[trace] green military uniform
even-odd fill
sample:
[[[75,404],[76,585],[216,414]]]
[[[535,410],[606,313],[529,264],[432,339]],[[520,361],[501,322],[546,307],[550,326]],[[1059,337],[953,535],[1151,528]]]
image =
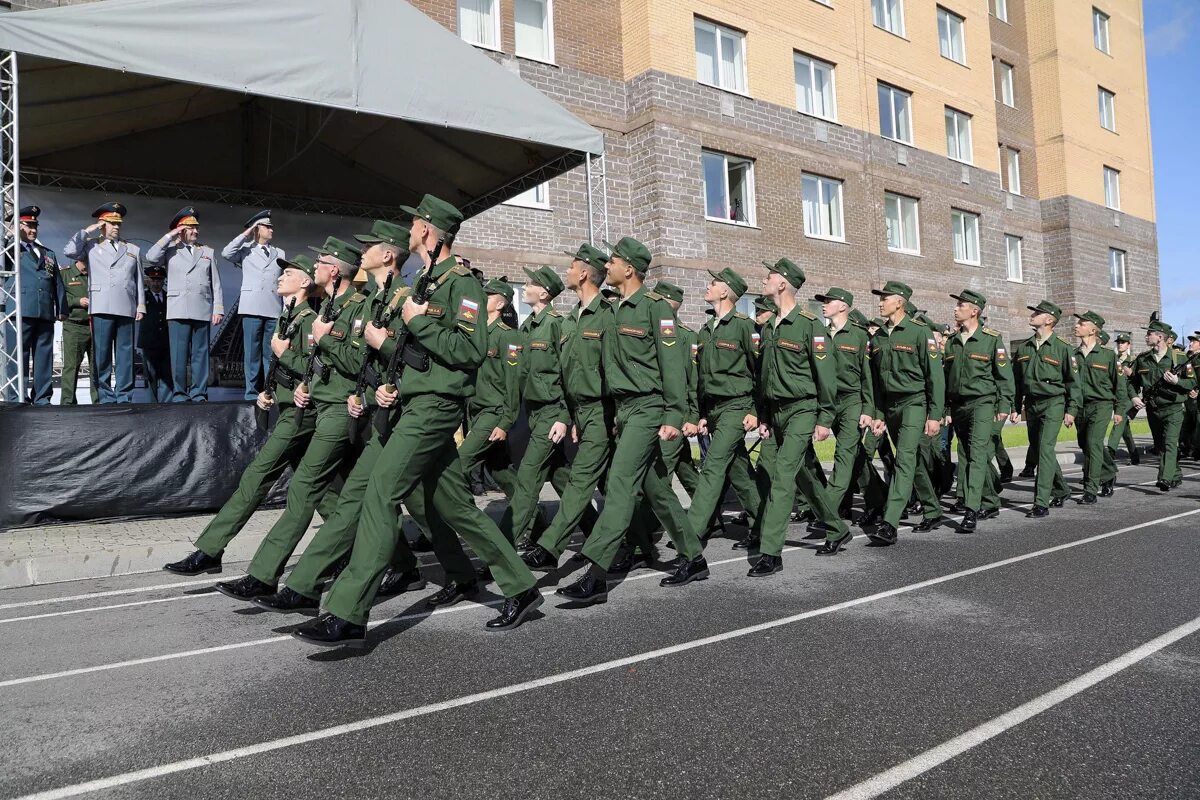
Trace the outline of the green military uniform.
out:
[[[1000,477],[992,463],[993,450],[992,435],[997,416],[1011,414],[1015,389],[1010,360],[999,332],[979,324],[972,333],[956,333],[947,340],[943,356],[946,384],[946,402],[958,442],[959,485],[963,490],[963,501],[967,511],[989,513],[999,509]],[[965,290],[953,298],[982,308],[986,307],[986,298],[977,292]]]
[[[884,522],[896,529],[915,485],[928,521],[941,516],[940,504],[928,478],[917,481],[918,457],[925,435],[925,423],[930,420],[941,420],[944,415],[944,372],[932,333],[928,326],[906,314],[897,322],[877,331],[872,354],[873,377],[878,411],[882,413],[895,451],[895,466],[884,514]],[[872,290],[875,295],[899,295],[909,299],[912,289],[901,282],[888,281],[882,290]]]
[[[1098,341],[1087,351],[1081,346],[1075,350],[1076,362],[1079,366],[1079,381],[1081,388],[1081,408],[1076,418],[1077,440],[1085,456],[1083,483],[1084,494],[1093,498],[1116,476],[1116,466],[1105,444],[1109,424],[1115,414],[1123,413],[1119,408],[1127,394],[1126,379],[1118,368],[1116,353],[1102,346]],[[1103,327],[1104,319],[1092,311],[1076,317],[1094,323],[1098,329]]]
[[[1188,395],[1184,401],[1185,415],[1180,437],[1179,458],[1195,458],[1200,456],[1200,452],[1195,444],[1200,437],[1200,416],[1197,399]],[[1185,354],[1193,366],[1198,362],[1198,354],[1185,349]],[[1188,342],[1200,342],[1200,333],[1187,336]]]
[[[878,436],[869,428],[862,435],[862,446],[856,459],[854,470],[856,484],[864,499],[864,519],[869,522],[882,518],[887,499],[888,489],[888,482],[881,477],[873,462],[878,454],[885,462],[885,472],[890,472],[891,454],[886,435]],[[858,325],[868,336],[867,353],[869,361],[874,351],[875,340],[869,331],[869,327],[879,321],[869,320],[855,309],[851,314],[851,322]],[[883,412],[874,405],[879,393],[874,391],[874,366],[871,367],[873,397],[872,404],[876,417]],[[875,325],[878,329],[884,325]]]
[[[1131,373],[1136,356],[1129,350],[1123,355],[1116,355],[1116,363],[1119,370],[1125,378],[1125,391],[1123,396],[1116,399],[1116,412],[1122,415],[1122,421],[1118,424],[1114,423],[1108,439],[1107,448],[1110,452],[1110,458],[1114,459],[1119,445],[1124,442],[1128,456],[1132,462],[1136,459],[1140,460],[1130,424],[1138,412],[1132,405],[1132,399],[1135,393],[1130,380],[1131,376],[1125,374],[1128,369]],[[1123,335],[1118,338],[1118,343],[1129,340]]]
[[[76,390],[79,373],[84,357],[88,358],[89,368],[94,374],[94,366],[91,359],[91,333],[88,309],[81,304],[81,300],[88,296],[88,274],[73,263],[68,267],[60,269],[60,275],[67,300],[66,311],[67,316],[62,325],[63,349],[63,362],[60,405],[77,405]],[[92,404],[98,403],[98,392],[95,377],[89,383]]]
[[[1189,391],[1196,387],[1195,369],[1186,356],[1169,348],[1161,355],[1155,350],[1149,350],[1136,357],[1130,383],[1134,391],[1141,395],[1147,410],[1147,417],[1156,438],[1161,438],[1164,448],[1158,468],[1159,488],[1176,486],[1181,479],[1178,463],[1178,445],[1184,410],[1183,405]],[[1179,379],[1175,385],[1165,382],[1164,374],[1173,370]],[[1159,322],[1151,322],[1150,331],[1163,332],[1166,326]]]
[[[1042,341],[1036,336],[1022,342],[1013,356],[1015,366],[1016,392],[1013,405],[1024,414],[1031,448],[1037,453],[1037,472],[1034,504],[1036,508],[1046,509],[1052,501],[1061,501],[1070,496],[1070,489],[1063,478],[1056,454],[1056,444],[1059,431],[1064,422],[1064,415],[1077,416],[1080,406],[1080,384],[1078,380],[1078,366],[1072,346],[1061,337],[1051,334]],[[1060,308],[1047,300],[1035,307],[1029,306],[1032,311],[1051,314],[1057,320],[1061,314]]]

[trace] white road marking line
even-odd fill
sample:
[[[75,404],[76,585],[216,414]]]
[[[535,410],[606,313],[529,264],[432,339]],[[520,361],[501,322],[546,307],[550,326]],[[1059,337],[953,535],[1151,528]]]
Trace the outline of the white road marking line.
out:
[[[367,730],[411,719],[559,684],[632,665],[736,639],[941,584],[1177,519],[1200,514],[1200,508],[1133,526],[1017,556],[824,607],[690,641],[482,692],[469,694],[448,700],[242,747],[111,776],[23,796],[14,800],[58,800],[127,785],[203,767]],[[1200,619],[1188,624],[1200,626]],[[1165,635],[1176,635],[1182,628]]]
[[[1200,630],[1200,616],[1060,686],[962,734],[847,789],[830,796],[825,800],[869,800],[885,793],[908,781],[985,742],[1113,676],[1186,637]]]
[[[0,605],[0,610],[4,610],[46,605],[107,597],[119,596],[166,589],[179,588],[186,588],[207,585],[227,578],[223,576],[214,578],[208,578],[159,584],[149,586],[96,592],[67,596],[11,603]]]
[[[222,597],[218,593],[193,594],[186,594],[163,598],[136,601],[132,602],[64,611],[54,612],[4,619],[0,619],[0,625],[12,623],[59,617],[102,611],[126,608],[184,600]]]

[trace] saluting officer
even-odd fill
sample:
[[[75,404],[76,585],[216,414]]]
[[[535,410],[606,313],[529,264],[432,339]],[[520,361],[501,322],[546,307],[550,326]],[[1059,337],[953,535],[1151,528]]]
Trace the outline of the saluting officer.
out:
[[[22,370],[26,376],[27,396],[21,400],[38,405],[49,405],[52,397],[53,345],[55,320],[67,318],[66,299],[55,253],[37,240],[38,221],[41,211],[39,206],[25,206],[20,209],[19,220],[21,253],[19,266],[21,281]]]
[[[1181,485],[1182,481],[1177,459],[1180,430],[1182,426],[1184,402],[1189,392],[1196,387],[1195,369],[1186,355],[1169,348],[1167,335],[1171,328],[1156,319],[1149,324],[1146,336],[1146,344],[1150,349],[1140,354],[1135,360],[1130,383],[1137,394],[1133,399],[1134,407],[1146,410],[1152,430],[1163,443],[1163,453],[1160,460],[1156,487],[1164,492]]]
[[[111,202],[98,207],[91,215],[99,221],[75,233],[64,247],[64,257],[87,262],[89,275],[89,311],[91,315],[94,363],[93,383],[98,383],[99,403],[132,403],[134,383],[134,322],[145,314],[144,290],[139,247],[120,238],[121,228],[127,209],[123,204]],[[99,232],[100,238],[91,238],[90,234]],[[112,382],[114,370],[116,374],[114,390]]]
[[[137,324],[137,345],[142,354],[143,369],[148,390],[153,401],[159,403],[170,403],[173,396],[167,314],[167,300],[164,288],[165,271],[162,267],[148,266],[144,273],[146,289],[146,314]]]
[[[76,405],[76,389],[80,368],[86,355],[92,377],[90,381],[90,396],[93,404],[98,403],[98,396],[95,364],[92,355],[91,323],[88,311],[88,286],[89,280],[86,261],[74,261],[69,266],[60,269],[60,277],[64,288],[65,306],[60,309],[60,317],[63,321],[63,365],[60,404],[66,406]]]
[[[166,266],[168,290],[167,310],[173,390],[172,402],[207,402],[211,326],[219,325],[223,319],[224,309],[219,270],[211,247],[198,244],[198,218],[194,208],[189,206],[180,210],[171,221],[168,232],[147,251],[147,261],[154,266]]]
[[[255,400],[272,358],[271,343],[281,308],[280,300],[275,290],[280,270],[278,264],[286,258],[285,250],[273,245],[273,227],[270,209],[263,209],[245,222],[245,230],[233,239],[222,249],[221,256],[243,271],[238,299],[238,315],[241,320],[243,336],[245,390],[245,400]]]

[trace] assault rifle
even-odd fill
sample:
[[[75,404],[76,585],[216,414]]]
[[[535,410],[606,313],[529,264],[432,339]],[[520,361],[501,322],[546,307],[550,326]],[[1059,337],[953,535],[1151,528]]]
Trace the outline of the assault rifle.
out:
[[[342,277],[339,272],[334,278],[331,291],[322,306],[319,318],[321,322],[331,322],[335,317],[333,310],[333,303],[338,293],[342,281]],[[310,395],[310,383],[314,376],[317,366],[317,348],[314,343],[304,374],[300,383],[297,387],[297,391]],[[300,416],[303,417],[307,407],[300,409]]]
[[[286,308],[281,310],[277,323],[276,330],[280,339],[288,342],[294,334],[294,325],[288,324],[294,311],[297,300],[293,297]],[[275,399],[274,388],[280,359],[278,355],[273,356],[266,378],[263,391],[272,405]],[[256,401],[255,412],[256,427],[263,432],[268,431],[269,409],[261,408]]]
[[[370,368],[371,350],[364,343],[363,352],[363,359],[357,374],[354,392],[351,397],[355,404],[363,405],[364,409],[363,414],[359,418],[349,417],[347,425],[347,433],[349,442],[354,445],[360,440],[372,414],[371,410],[367,408],[364,396],[368,383],[368,372]],[[376,306],[371,318],[370,324],[380,327],[384,327],[384,315],[394,273],[389,271],[384,283],[380,302]]]

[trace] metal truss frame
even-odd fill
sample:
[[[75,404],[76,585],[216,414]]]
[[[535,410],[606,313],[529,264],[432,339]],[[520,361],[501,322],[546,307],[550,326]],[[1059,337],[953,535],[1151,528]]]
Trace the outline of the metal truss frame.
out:
[[[0,200],[2,219],[0,223],[0,346],[0,402],[22,402],[26,396],[20,302],[21,288],[20,266],[19,199],[18,93],[17,53],[4,51],[0,55]]]

